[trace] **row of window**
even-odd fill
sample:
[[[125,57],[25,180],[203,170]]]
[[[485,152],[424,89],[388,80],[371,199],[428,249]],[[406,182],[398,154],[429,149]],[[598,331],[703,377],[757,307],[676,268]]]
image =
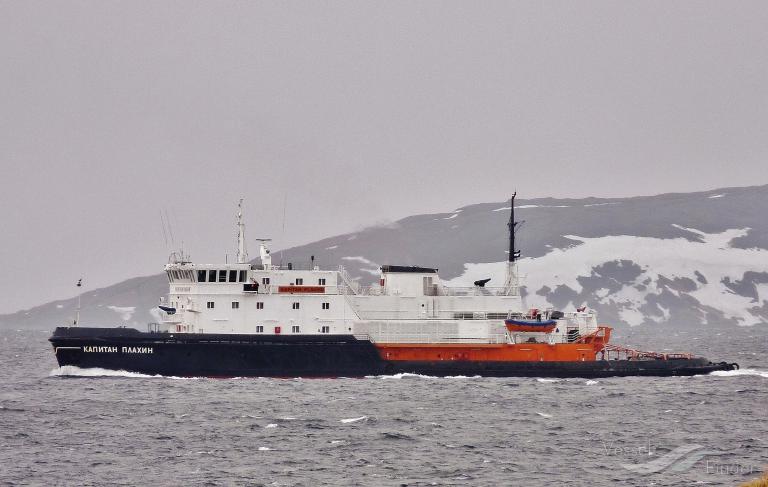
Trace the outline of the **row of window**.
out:
[[[320,328],[320,333],[326,334],[330,333],[330,326],[325,325]],[[299,325],[294,325],[290,328],[292,333],[301,333],[301,329]],[[256,328],[256,333],[264,333],[264,326],[259,324]],[[273,329],[275,334],[280,334],[281,330],[281,326],[277,326]]]
[[[297,285],[302,285],[305,283],[304,282],[303,278],[296,278],[294,283],[291,283]],[[318,278],[318,285],[326,285],[326,279],[324,278]]]
[[[245,270],[197,270],[197,282],[219,282],[242,283],[246,282],[247,274]]]
[[[321,303],[321,308],[324,310],[330,310],[330,303],[328,302]],[[232,309],[239,309],[240,307],[238,301],[234,301],[230,303]],[[215,302],[211,301],[207,301],[207,309],[215,309]],[[296,310],[300,309],[300,302],[292,302],[292,309]],[[264,302],[260,301],[256,303],[256,309],[264,309]]]
[[[247,272],[244,270],[197,270],[197,282],[224,283],[245,283],[247,280]],[[194,281],[194,275],[192,271],[188,270],[171,270],[167,272],[170,283],[182,280],[189,281]],[[297,278],[290,284],[300,285],[304,284],[304,278]],[[262,285],[270,285],[270,277],[262,277]],[[318,278],[318,285],[326,285],[326,278]]]

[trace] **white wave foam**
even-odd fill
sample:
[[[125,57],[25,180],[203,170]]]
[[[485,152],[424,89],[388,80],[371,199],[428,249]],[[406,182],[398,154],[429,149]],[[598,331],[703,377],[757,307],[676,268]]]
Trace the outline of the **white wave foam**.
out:
[[[261,446],[263,447],[258,447],[258,451],[271,451],[272,449],[268,447],[265,447]]]
[[[537,382],[546,383],[553,383],[561,381],[557,379],[540,378],[536,378]]]
[[[277,428],[278,426],[277,424],[271,423],[273,424],[269,424],[264,427],[266,428]]]
[[[362,416],[360,417],[355,418],[341,419],[339,422],[347,424],[348,423],[352,423],[367,420],[369,416]]]
[[[720,371],[713,371],[708,375],[721,377],[744,376],[759,376],[764,378],[768,378],[768,371],[764,371],[755,369],[738,369],[740,370]]]
[[[120,370],[114,370],[98,368],[79,368],[81,367],[67,365],[51,370],[48,376],[57,376],[96,377],[120,377],[143,378],[148,378],[163,377],[159,375],[150,375]]]
[[[552,415],[545,413],[540,412],[536,412],[536,414],[542,417],[547,418],[552,418]]]
[[[373,376],[369,376],[371,377],[385,379],[393,379],[414,378],[421,378],[434,379],[439,377],[418,374],[410,373],[399,373],[397,374],[391,375]]]
[[[599,381],[595,380],[588,380],[584,383],[587,385],[594,385],[599,383]]]
[[[194,377],[182,377],[157,375],[151,375],[121,370],[115,370],[99,368],[82,368],[75,366],[68,365],[59,367],[50,371],[48,376],[57,377],[114,377],[137,378],[155,378],[181,380],[195,380],[200,378]]]

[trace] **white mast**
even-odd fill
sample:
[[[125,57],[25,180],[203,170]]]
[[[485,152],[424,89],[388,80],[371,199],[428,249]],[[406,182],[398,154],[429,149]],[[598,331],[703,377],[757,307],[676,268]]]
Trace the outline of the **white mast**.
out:
[[[246,248],[245,237],[245,225],[242,220],[242,210],[243,198],[241,198],[238,205],[237,222],[237,263],[246,263],[247,257],[248,256]]]
[[[82,293],[78,294],[78,302],[76,312],[76,316],[74,321],[73,326],[77,327],[79,323],[80,319],[81,301],[81,297]],[[77,283],[76,285],[78,288],[82,287],[82,278],[80,278]]]

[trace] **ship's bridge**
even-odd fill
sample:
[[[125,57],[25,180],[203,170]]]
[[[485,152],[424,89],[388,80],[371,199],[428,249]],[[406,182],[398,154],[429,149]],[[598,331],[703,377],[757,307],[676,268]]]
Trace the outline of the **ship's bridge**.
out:
[[[179,283],[243,283],[247,282],[248,276],[248,272],[253,267],[249,264],[236,263],[220,265],[208,264],[194,264],[186,262],[184,263],[173,263],[165,265],[165,270],[170,283],[174,284]]]

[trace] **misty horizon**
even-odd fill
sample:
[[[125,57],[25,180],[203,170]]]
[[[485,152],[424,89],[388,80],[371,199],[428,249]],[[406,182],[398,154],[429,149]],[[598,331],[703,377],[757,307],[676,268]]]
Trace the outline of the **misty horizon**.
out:
[[[521,198],[622,197],[765,184],[768,61],[763,54],[767,39],[768,9],[761,1],[734,4],[593,3],[560,7],[550,4],[494,2],[476,5],[452,3],[218,4],[175,5],[134,2],[126,4],[6,2],[0,6],[0,53],[6,69],[0,96],[0,161],[4,235],[0,263],[7,274],[29,278],[2,281],[2,314],[74,294],[80,276],[90,290],[131,276],[156,274],[169,250],[162,233],[159,213],[168,211],[178,247],[181,238],[196,260],[217,262],[232,250],[234,207],[245,196],[249,238],[272,236],[274,248],[285,248],[420,213],[440,212],[483,201],[503,201],[515,188]]]

